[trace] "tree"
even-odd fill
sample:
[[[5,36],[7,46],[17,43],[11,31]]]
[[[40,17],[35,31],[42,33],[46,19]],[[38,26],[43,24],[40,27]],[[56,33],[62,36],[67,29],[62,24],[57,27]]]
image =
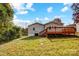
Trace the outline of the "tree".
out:
[[[11,7],[8,3],[1,3],[0,6],[0,41],[4,40],[8,40],[7,39],[9,32],[13,27],[13,22],[12,24],[13,17],[13,13],[14,13],[12,8]]]
[[[73,3],[71,7],[73,12],[73,17],[74,23],[78,23],[79,21],[79,3]]]
[[[18,37],[22,36],[22,32],[21,28],[14,25],[12,21],[13,19],[13,12],[14,14],[12,7],[7,3],[4,3],[0,4],[0,42],[3,42],[12,40],[16,38],[20,38]]]
[[[28,34],[28,28],[23,29],[25,28],[21,28],[21,32],[22,36],[27,36]]]

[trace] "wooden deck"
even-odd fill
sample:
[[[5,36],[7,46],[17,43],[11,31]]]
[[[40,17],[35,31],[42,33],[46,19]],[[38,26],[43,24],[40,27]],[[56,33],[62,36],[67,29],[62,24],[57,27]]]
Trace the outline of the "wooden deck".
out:
[[[53,35],[75,35],[76,29],[73,27],[50,27],[52,28],[48,28],[44,30],[39,33],[39,36],[43,36],[44,38],[44,36]]]
[[[47,32],[45,33],[50,34],[57,34],[70,35],[74,35],[76,31],[77,30],[73,27],[51,27],[51,29],[47,28]]]

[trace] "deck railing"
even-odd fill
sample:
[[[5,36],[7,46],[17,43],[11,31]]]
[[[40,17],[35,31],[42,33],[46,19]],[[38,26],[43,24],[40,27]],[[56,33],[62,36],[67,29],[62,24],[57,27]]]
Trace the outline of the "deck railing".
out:
[[[66,35],[75,34],[76,30],[74,27],[51,27],[51,29],[47,28],[47,34],[61,34],[65,35],[68,34]]]

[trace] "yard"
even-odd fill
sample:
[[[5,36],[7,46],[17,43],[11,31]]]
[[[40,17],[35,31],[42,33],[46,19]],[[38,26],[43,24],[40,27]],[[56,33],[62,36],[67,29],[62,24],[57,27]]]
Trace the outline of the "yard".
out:
[[[78,55],[79,57],[79,38],[73,37],[67,38],[69,37],[63,38],[65,37],[61,38],[53,38],[49,39],[45,37],[46,38],[36,37],[26,37],[28,38],[21,39],[17,39],[7,43],[3,44],[0,45],[0,55],[3,56],[9,56],[7,55],[12,56],[68,56],[72,55],[73,56],[77,56]]]

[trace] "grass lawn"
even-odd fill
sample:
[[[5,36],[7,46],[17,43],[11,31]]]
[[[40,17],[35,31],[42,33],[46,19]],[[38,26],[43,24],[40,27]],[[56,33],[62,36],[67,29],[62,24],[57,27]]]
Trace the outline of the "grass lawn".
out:
[[[10,55],[8,56],[58,56],[56,55],[60,56],[64,56],[62,55],[67,56],[73,55],[71,56],[77,56],[78,55],[79,57],[79,38],[50,38],[52,39],[37,37],[26,37],[28,38],[14,40],[10,42],[0,45],[0,55],[4,56],[8,55],[6,56]]]

